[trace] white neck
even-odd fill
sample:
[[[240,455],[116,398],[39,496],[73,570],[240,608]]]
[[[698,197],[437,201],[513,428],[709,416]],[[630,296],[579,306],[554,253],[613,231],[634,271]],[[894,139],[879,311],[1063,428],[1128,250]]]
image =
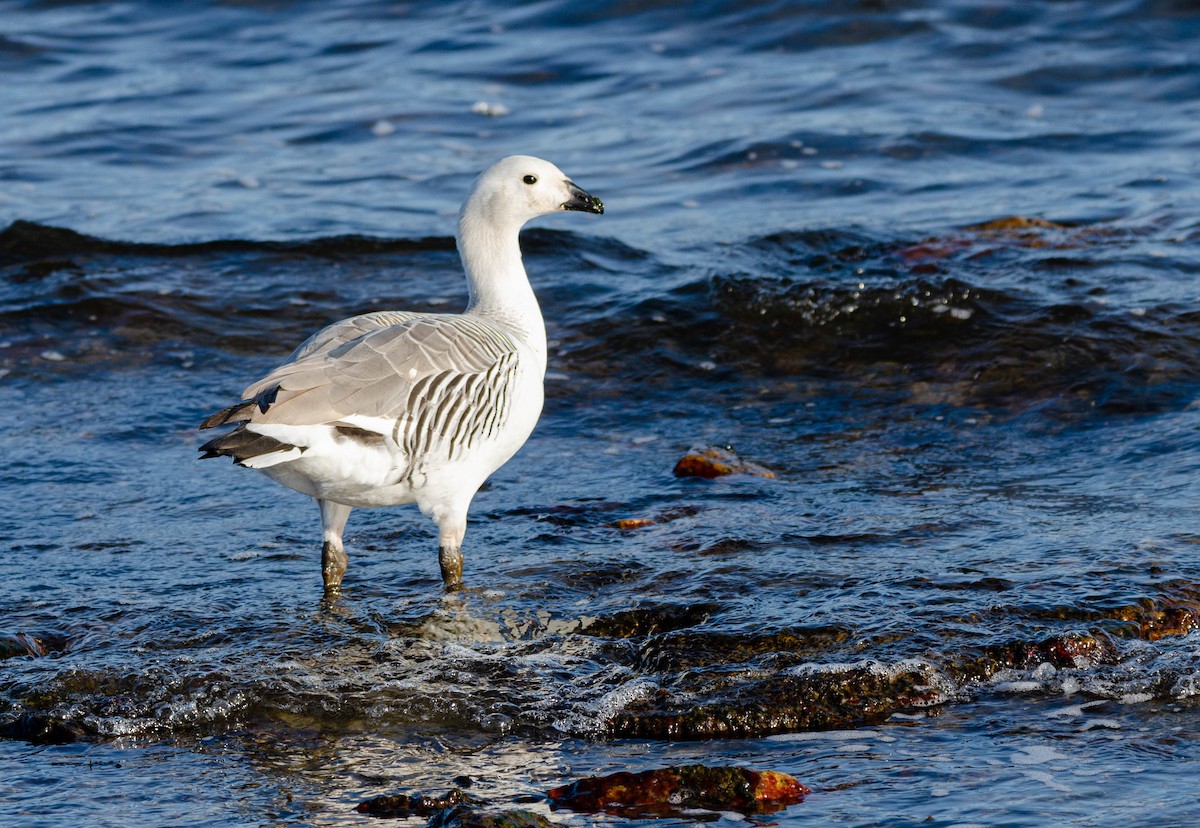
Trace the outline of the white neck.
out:
[[[497,221],[476,211],[465,208],[460,215],[458,233],[456,241],[468,282],[469,302],[466,313],[483,317],[501,326],[527,344],[539,358],[544,373],[546,358],[546,333],[539,305],[524,268],[519,243],[520,223],[515,221]]]

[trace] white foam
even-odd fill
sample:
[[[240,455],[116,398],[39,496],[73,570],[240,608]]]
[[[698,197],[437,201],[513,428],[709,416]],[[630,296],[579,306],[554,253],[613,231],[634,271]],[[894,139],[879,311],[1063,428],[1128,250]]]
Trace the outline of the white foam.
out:
[[[769,741],[790,742],[813,741],[842,741],[874,739],[880,736],[880,732],[873,730],[834,730],[830,731],[811,731],[771,735],[765,738]]]
[[[654,681],[644,678],[636,678],[610,691],[600,698],[596,706],[600,715],[609,716],[627,708],[632,703],[643,700],[653,695],[659,689],[659,685]]]
[[[1105,704],[1107,700],[1095,700],[1091,701],[1055,709],[1048,712],[1046,716],[1050,718],[1065,717],[1080,717],[1084,715],[1084,711],[1093,707]]]
[[[889,664],[873,659],[866,659],[856,662],[806,663],[790,668],[786,673],[790,675],[799,676],[828,673],[844,673],[862,670],[884,677],[895,677],[907,672],[917,672],[934,673],[934,668],[930,662],[919,659],[906,659]]]
[[[1048,662],[1043,662],[1033,671],[1032,678],[1041,681],[1046,681],[1057,675],[1058,671],[1054,665]]]
[[[1054,774],[1045,771],[1027,770],[1022,770],[1021,773],[1028,778],[1037,781],[1041,782],[1053,790],[1063,793],[1073,794],[1076,790],[1058,781]]]
[[[805,663],[797,665],[787,670],[787,674],[795,676],[804,676],[831,673],[844,673],[859,669],[863,669],[874,672],[882,672],[887,669],[883,663],[873,659],[869,659],[855,663],[844,663],[840,662],[826,663]]]
[[[609,719],[635,702],[648,698],[659,690],[659,684],[648,679],[639,677],[630,680],[606,693],[599,698],[554,721],[553,725],[558,730],[569,733],[600,733]]]
[[[1049,711],[1046,714],[1048,718],[1055,718],[1064,717],[1073,718],[1083,716],[1083,704],[1077,704],[1064,707]]]
[[[479,101],[471,106],[471,113],[489,117],[502,117],[510,114],[510,110],[505,104],[483,101]]]
[[[1097,728],[1106,728],[1114,730],[1122,729],[1123,725],[1119,721],[1111,719],[1096,719],[1085,722],[1080,728],[1081,733]]]
[[[1011,760],[1014,765],[1038,765],[1053,761],[1066,760],[1071,758],[1048,745],[1036,745],[1034,746],[1021,748],[1019,753],[1013,754]]]
[[[997,691],[1008,693],[1024,693],[1037,691],[1043,689],[1044,685],[1037,681],[1025,680],[1023,681],[1010,681],[999,683],[994,686]]]
[[[1194,696],[1200,695],[1200,678],[1195,674],[1191,674],[1179,678],[1171,689],[1170,694],[1173,698],[1178,699],[1190,698]]]

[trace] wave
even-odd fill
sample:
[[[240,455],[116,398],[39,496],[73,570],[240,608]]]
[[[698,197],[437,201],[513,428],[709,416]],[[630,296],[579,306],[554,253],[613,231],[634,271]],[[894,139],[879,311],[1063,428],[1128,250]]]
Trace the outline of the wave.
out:
[[[1071,411],[1143,412],[1184,407],[1195,399],[1200,381],[1200,310],[1170,301],[1131,307],[1098,299],[1083,289],[1056,291],[996,278],[996,270],[1012,266],[1004,252],[1025,255],[1024,273],[1039,266],[1077,271],[1103,259],[1087,251],[1100,232],[1036,220],[984,224],[938,240],[879,239],[860,232],[826,230],[776,234],[724,247],[722,269],[675,266],[616,241],[542,230],[526,234],[525,245],[550,321],[554,370],[599,382],[639,379],[650,394],[679,379],[736,385],[757,377],[799,377],[904,396],[933,404],[1024,409],[1049,403]],[[218,241],[178,245],[134,244],[97,239],[62,229],[20,222],[0,233],[0,322],[8,345],[2,356],[11,371],[26,363],[44,364],[48,346],[61,357],[59,369],[116,361],[165,343],[224,352],[282,354],[317,327],[344,316],[392,306],[442,312],[461,308],[465,292],[452,238],[390,239],[344,236],[293,242]]]
[[[17,219],[0,233],[0,269],[43,261],[53,261],[56,257],[77,255],[142,256],[198,256],[251,251],[283,253],[321,257],[386,253],[405,253],[455,249],[453,238],[388,239],[355,235],[342,235],[295,241],[249,241],[237,239],[177,244],[148,243],[107,240],[66,229]]]
[[[842,625],[767,629],[755,623],[738,632],[710,624],[713,607],[651,603],[596,617],[526,619],[507,632],[495,621],[438,611],[394,625],[384,641],[370,624],[329,649],[298,639],[272,655],[242,646],[237,625],[216,623],[203,638],[178,641],[175,646],[199,646],[205,655],[166,667],[129,666],[124,645],[100,660],[87,654],[87,634],[9,632],[2,640],[19,644],[0,652],[15,668],[3,689],[0,736],[35,741],[197,735],[276,722],[306,722],[315,728],[354,720],[367,729],[416,723],[486,731],[670,740],[745,738],[808,731],[836,731],[997,695],[1022,694],[1057,698],[1078,693],[1115,702],[1188,699],[1198,694],[1194,654],[1183,639],[1200,626],[1200,585],[1184,580],[1164,584],[1154,596],[1031,612],[1018,607],[996,608],[1028,634],[973,643],[970,636],[934,637],[935,647],[924,649],[920,632],[895,642],[914,653],[861,657],[862,630]],[[165,632],[146,624],[134,637],[159,641]],[[191,627],[164,634],[192,636]]]
[[[934,404],[1021,408],[1056,401],[1073,410],[1146,411],[1185,406],[1195,399],[1200,378],[1200,310],[1171,301],[1131,306],[1099,300],[1079,289],[1065,295],[1008,280],[1006,285],[973,259],[1004,223],[988,223],[961,237],[921,241],[876,239],[841,231],[814,231],[773,235],[740,245],[730,256],[740,269],[710,273],[631,309],[632,318],[586,320],[568,341],[564,357],[578,369],[599,375],[638,371],[732,383],[748,377],[802,377],[906,394]],[[1026,220],[1012,224],[1019,236],[1006,242],[1036,256],[1036,265],[1077,269],[1091,261],[1078,249],[1080,234],[1061,225]],[[1066,240],[1051,243],[1046,234],[1069,234]],[[1012,264],[997,254],[1002,269]]]

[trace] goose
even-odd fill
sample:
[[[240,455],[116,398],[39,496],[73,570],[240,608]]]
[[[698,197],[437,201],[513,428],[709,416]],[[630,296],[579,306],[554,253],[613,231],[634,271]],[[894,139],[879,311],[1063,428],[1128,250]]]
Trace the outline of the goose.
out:
[[[274,370],[245,389],[241,401],[206,418],[199,427],[236,426],[199,447],[203,459],[225,456],[317,501],[323,525],[322,572],[326,596],[338,596],[348,563],[342,535],[352,509],[413,503],[437,525],[441,576],[447,591],[462,586],[462,546],[470,503],[483,482],[519,450],[534,429],[543,405],[547,347],[543,317],[522,261],[518,232],[532,218],[560,211],[604,212],[602,201],[581,189],[553,164],[531,156],[511,156],[498,161],[476,179],[459,213],[456,241],[468,285],[468,305],[462,314],[377,311],[339,321],[314,333]]]

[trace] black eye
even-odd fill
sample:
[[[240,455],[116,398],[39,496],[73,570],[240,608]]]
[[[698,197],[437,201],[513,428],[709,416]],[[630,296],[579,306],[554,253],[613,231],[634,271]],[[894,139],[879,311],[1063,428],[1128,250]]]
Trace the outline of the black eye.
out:
[[[537,183],[538,179],[536,175],[528,174],[523,177],[523,182],[528,185],[533,185]]]

